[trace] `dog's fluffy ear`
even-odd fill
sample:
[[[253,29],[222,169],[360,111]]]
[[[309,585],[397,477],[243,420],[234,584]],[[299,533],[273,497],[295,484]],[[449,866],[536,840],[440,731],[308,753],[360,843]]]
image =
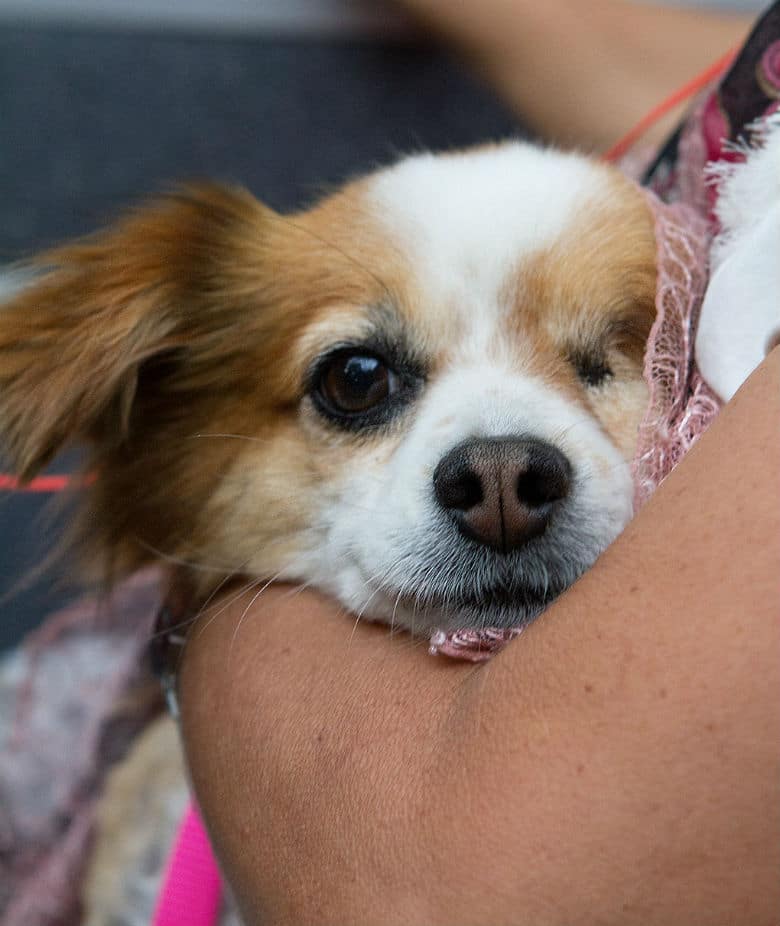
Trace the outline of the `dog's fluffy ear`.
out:
[[[133,402],[146,369],[165,369],[165,361],[188,364],[200,351],[212,364],[219,362],[218,351],[226,339],[214,337],[216,329],[230,323],[225,293],[250,287],[240,275],[246,271],[246,244],[260,236],[269,212],[245,191],[204,185],[183,191],[143,207],[106,231],[45,254],[35,262],[42,271],[34,284],[0,307],[0,448],[22,480],[31,478],[65,444],[75,441],[120,444],[131,425]]]

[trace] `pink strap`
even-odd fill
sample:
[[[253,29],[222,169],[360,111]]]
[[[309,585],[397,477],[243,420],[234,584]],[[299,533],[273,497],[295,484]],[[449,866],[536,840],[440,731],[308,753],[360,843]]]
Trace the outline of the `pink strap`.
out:
[[[151,926],[213,926],[217,921],[221,897],[221,879],[205,829],[194,804],[190,802],[183,818],[167,865]]]

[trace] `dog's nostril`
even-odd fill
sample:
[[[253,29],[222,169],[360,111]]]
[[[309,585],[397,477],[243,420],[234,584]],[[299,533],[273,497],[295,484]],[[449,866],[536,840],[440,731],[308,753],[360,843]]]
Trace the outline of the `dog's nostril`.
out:
[[[478,475],[467,465],[464,459],[447,457],[443,460],[436,469],[433,479],[435,495],[440,505],[447,510],[455,510],[466,511],[483,501],[483,494],[482,485]]]
[[[568,459],[557,449],[541,442],[531,442],[529,446],[526,467],[518,476],[516,488],[519,501],[531,508],[538,508],[566,497],[569,491],[571,469]]]

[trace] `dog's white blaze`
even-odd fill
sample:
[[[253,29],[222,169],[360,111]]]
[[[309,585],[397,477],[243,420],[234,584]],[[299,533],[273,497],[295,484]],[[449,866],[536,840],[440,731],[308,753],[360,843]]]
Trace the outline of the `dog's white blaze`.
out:
[[[503,286],[523,258],[552,244],[589,204],[609,195],[609,176],[601,166],[579,155],[545,150],[519,143],[442,156],[427,154],[412,157],[374,176],[368,192],[379,222],[390,233],[395,247],[405,256],[423,301],[456,312],[464,324],[502,309]],[[478,326],[474,333],[486,331]]]

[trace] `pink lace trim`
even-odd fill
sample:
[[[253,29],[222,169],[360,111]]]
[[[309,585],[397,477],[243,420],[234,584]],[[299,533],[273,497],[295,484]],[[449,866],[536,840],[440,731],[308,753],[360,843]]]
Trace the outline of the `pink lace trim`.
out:
[[[431,636],[428,652],[432,655],[438,654],[473,662],[486,661],[498,652],[512,639],[522,633],[522,628],[486,628],[482,630],[462,629],[446,633],[437,629]]]
[[[703,380],[695,367],[693,353],[698,316],[706,286],[709,243],[708,224],[694,208],[678,203],[667,206],[651,193],[646,193],[647,199],[655,215],[658,256],[657,316],[650,335],[645,360],[645,376],[650,392],[648,408],[639,431],[637,450],[633,466],[635,490],[635,511],[641,507],[707,428],[720,409],[720,401]]]

